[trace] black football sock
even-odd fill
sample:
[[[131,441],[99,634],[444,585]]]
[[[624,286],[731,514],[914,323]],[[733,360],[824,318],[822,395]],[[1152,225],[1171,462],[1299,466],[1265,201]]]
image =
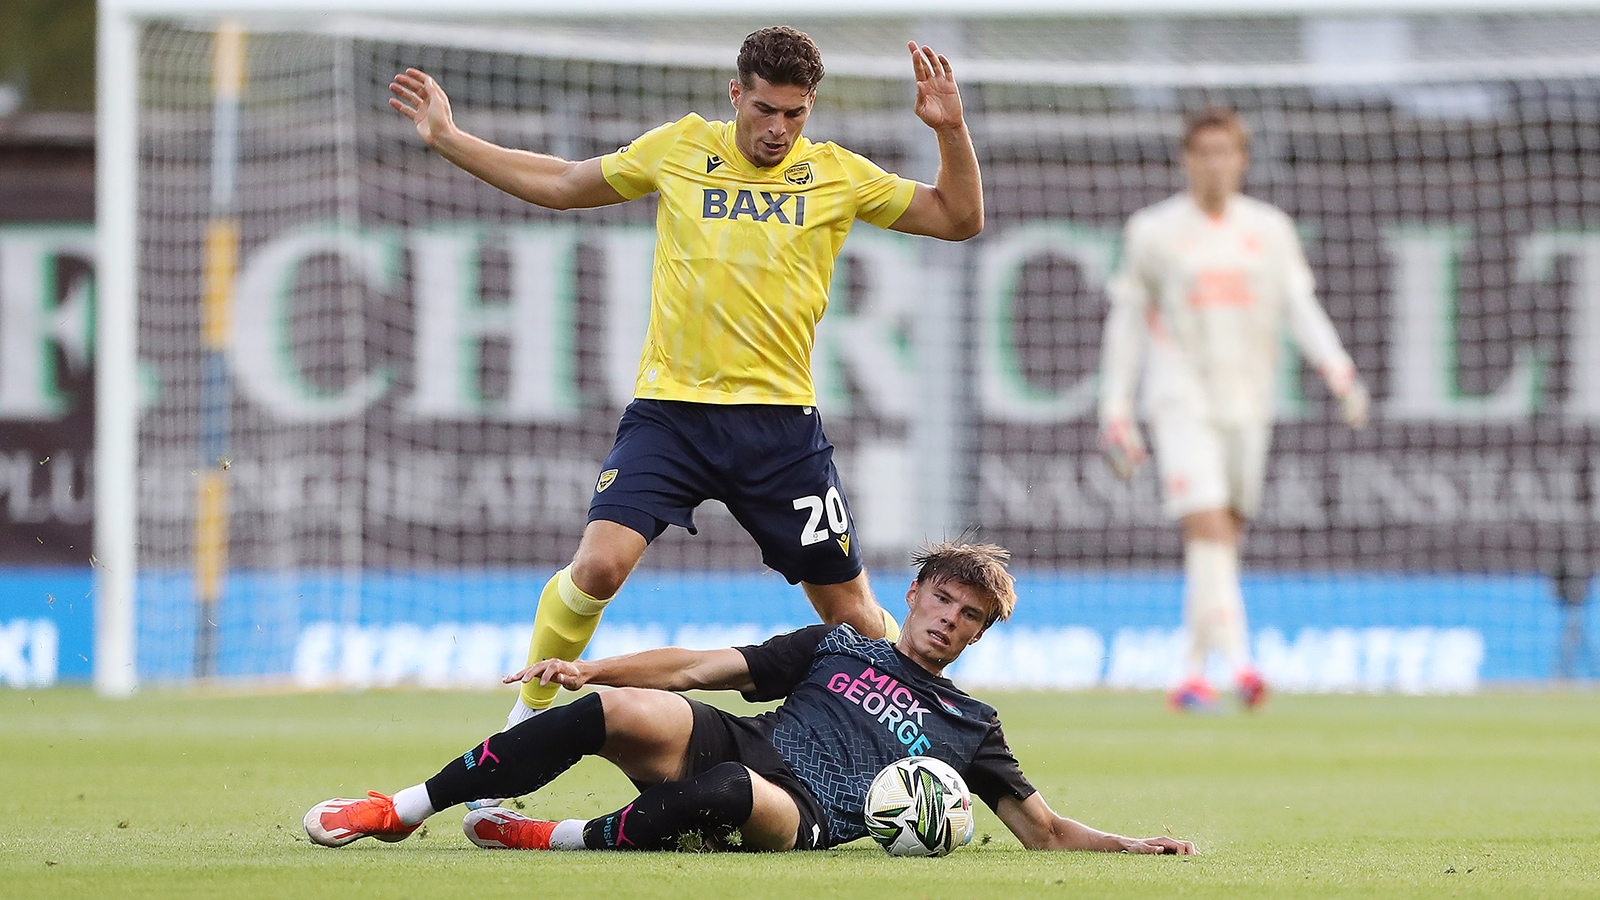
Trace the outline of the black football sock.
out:
[[[589,821],[584,828],[584,842],[589,849],[642,850],[677,850],[684,835],[696,833],[707,842],[720,842],[749,819],[753,810],[753,789],[749,771],[738,762],[724,762],[690,779],[657,785],[645,791],[632,803],[620,810]]]
[[[425,783],[433,809],[442,810],[459,803],[488,798],[516,797],[540,789],[586,755],[596,753],[603,747],[606,735],[603,707],[598,694],[590,694],[564,706],[552,708],[486,740],[453,761]]]

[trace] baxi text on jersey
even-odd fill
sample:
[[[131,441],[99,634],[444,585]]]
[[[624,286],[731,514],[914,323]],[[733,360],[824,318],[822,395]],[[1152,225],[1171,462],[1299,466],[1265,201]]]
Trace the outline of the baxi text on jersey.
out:
[[[828,689],[858,706],[884,724],[900,743],[907,747],[907,754],[912,756],[924,754],[932,745],[923,732],[922,718],[929,710],[918,702],[912,692],[889,675],[877,673],[870,666],[857,678],[845,672],[836,673],[828,680]]]
[[[774,222],[779,224],[803,226],[805,218],[805,196],[800,194],[778,193],[740,189],[734,193],[730,204],[730,191],[718,188],[705,188],[703,192],[702,217],[708,219],[722,219],[735,220],[745,217],[757,222]]]

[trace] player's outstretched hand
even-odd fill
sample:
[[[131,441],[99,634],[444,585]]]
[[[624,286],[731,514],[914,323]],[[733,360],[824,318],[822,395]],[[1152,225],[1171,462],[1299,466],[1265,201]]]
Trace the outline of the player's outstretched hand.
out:
[[[1369,392],[1352,367],[1340,366],[1330,368],[1324,371],[1324,379],[1330,391],[1338,401],[1341,419],[1350,427],[1357,430],[1365,429],[1369,423],[1371,401]]]
[[[1350,428],[1358,430],[1365,429],[1369,423],[1371,401],[1369,392],[1362,381],[1355,379],[1339,400],[1341,418]]]
[[[542,685],[555,683],[570,690],[578,690],[589,682],[580,663],[553,658],[544,660],[502,679],[507,684],[537,682]]]
[[[417,68],[410,68],[395,76],[389,87],[394,96],[388,100],[390,106],[414,122],[420,138],[429,145],[454,127],[448,95],[431,76]]]
[[[907,44],[912,56],[917,92],[914,111],[924,123],[937,130],[957,127],[964,124],[962,102],[948,59],[926,46],[920,46],[914,41]]]
[[[1130,481],[1137,470],[1147,459],[1146,449],[1137,427],[1131,420],[1119,417],[1108,420],[1103,427],[1100,437],[1101,450],[1114,474],[1123,481]]]
[[[1123,852],[1132,853],[1155,854],[1196,855],[1198,852],[1192,842],[1165,836],[1143,839],[1123,838]]]

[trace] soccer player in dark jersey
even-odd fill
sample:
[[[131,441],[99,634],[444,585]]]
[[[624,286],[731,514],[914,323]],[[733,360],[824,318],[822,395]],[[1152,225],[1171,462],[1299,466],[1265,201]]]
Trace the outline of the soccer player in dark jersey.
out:
[[[897,642],[864,638],[848,625],[814,625],[753,646],[707,651],[666,648],[590,662],[544,660],[506,679],[580,687],[594,683],[618,689],[589,695],[487,738],[450,762],[433,778],[388,796],[372,791],[365,800],[333,799],[311,808],[303,824],[314,843],[337,847],[366,836],[401,841],[436,811],[484,797],[514,796],[538,790],[585,755],[604,756],[645,790],[618,811],[589,820],[539,821],[499,807],[474,810],[462,823],[468,837],[481,848],[653,850],[675,849],[690,832],[722,845],[737,830],[740,850],[824,849],[865,836],[863,810],[867,786],[884,765],[911,755],[928,755],[949,763],[1028,849],[1063,849],[1193,854],[1193,843],[1169,837],[1138,839],[1105,833],[1054,813],[1025,777],[1006,742],[995,710],[958,689],[940,673],[997,621],[1009,617],[1016,600],[1005,551],[997,546],[956,542],[927,547],[914,556],[919,571],[906,596],[908,613]],[[677,693],[692,689],[739,690],[748,700],[785,700],[777,709],[756,717],[738,717]]]
[[[820,51],[808,36],[791,28],[773,26],[748,35],[738,54],[738,76],[728,83],[734,121],[709,121],[694,113],[650,131],[613,153],[579,162],[494,145],[456,127],[444,88],[415,68],[395,76],[390,104],[414,123],[419,137],[442,157],[497,188],[535,205],[560,210],[597,207],[658,194],[650,321],[632,401],[621,420],[614,447],[599,471],[584,532],[572,563],[551,578],[539,598],[528,660],[578,659],[598,626],[600,615],[654,539],[674,524],[694,532],[693,510],[706,499],[721,500],[761,547],[763,562],[803,589],[825,623],[849,623],[867,637],[892,636],[898,626],[871,594],[847,500],[818,416],[810,363],[816,326],[825,309],[837,255],[854,222],[947,240],[967,240],[984,227],[980,172],[949,61],[925,46],[909,45],[916,85],[915,112],[936,136],[941,164],[933,186],[902,178],[831,142],[812,142],[802,135],[824,73]],[[524,683],[508,726],[553,703],[556,687]]]

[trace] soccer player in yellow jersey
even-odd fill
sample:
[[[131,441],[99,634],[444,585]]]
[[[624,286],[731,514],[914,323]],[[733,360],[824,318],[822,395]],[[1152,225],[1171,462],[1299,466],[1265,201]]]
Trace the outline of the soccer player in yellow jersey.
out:
[[[708,498],[723,501],[759,544],[766,564],[802,587],[825,623],[849,623],[864,636],[894,638],[899,628],[870,591],[848,508],[815,407],[810,361],[816,323],[825,309],[835,260],[854,221],[947,240],[970,239],[984,226],[980,173],[949,61],[929,48],[909,43],[917,89],[915,112],[936,134],[941,164],[934,186],[897,177],[842,147],[801,137],[824,71],[819,50],[806,34],[775,26],[749,34],[738,55],[738,75],[728,83],[733,122],[709,122],[693,114],[649,132],[615,153],[579,162],[494,145],[456,128],[444,89],[426,73],[412,68],[394,78],[390,104],[414,122],[421,139],[452,164],[516,197],[550,209],[591,208],[659,194],[651,315],[633,400],[619,424],[617,440],[597,479],[586,528],[572,563],[550,579],[539,601],[528,661],[578,658],[594,633],[601,613],[654,539],[671,524],[693,530],[692,511]],[[526,684],[507,725],[550,705],[559,686]]]

